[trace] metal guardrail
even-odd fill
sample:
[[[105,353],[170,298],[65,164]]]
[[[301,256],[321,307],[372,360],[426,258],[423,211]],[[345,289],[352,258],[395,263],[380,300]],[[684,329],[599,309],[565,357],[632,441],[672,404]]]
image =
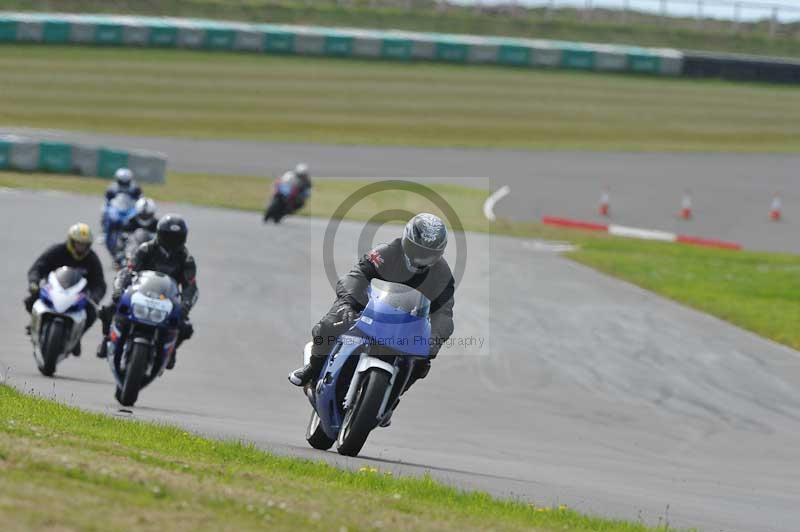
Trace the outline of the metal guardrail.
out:
[[[0,136],[0,170],[13,170],[27,172],[48,172],[108,178],[112,177],[119,167],[129,167],[140,182],[164,183],[166,174],[166,157],[162,154],[135,150],[129,151],[43,140],[13,135]]]
[[[48,44],[82,44],[108,46],[150,47],[245,51],[255,53],[286,54],[365,58],[390,61],[433,61],[468,64],[489,64],[530,68],[543,67],[590,71],[643,73],[668,76],[717,77],[739,80],[800,83],[800,64],[791,61],[743,56],[725,56],[665,49],[530,39],[447,34],[263,24],[250,24],[194,19],[100,15],[79,15],[0,12],[0,42],[30,42]]]
[[[618,71],[678,76],[682,67],[682,55],[677,50],[616,45],[605,45],[532,39],[410,32],[263,24],[250,24],[194,19],[99,15],[82,15],[0,12],[0,42],[27,42],[63,44],[86,44],[108,46],[154,47],[244,51],[263,53],[365,58],[398,61],[436,61],[454,63],[492,64],[523,67],[544,67],[611,72]]]

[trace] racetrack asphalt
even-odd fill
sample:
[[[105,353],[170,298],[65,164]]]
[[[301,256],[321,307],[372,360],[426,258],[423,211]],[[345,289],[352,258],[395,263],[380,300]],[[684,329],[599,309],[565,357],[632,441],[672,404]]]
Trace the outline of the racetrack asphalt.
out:
[[[456,339],[461,342],[443,350],[429,375],[404,396],[390,428],[374,431],[358,459],[308,449],[303,436],[311,407],[300,392],[286,382],[286,373],[298,365],[312,324],[329,306],[333,293],[324,276],[321,246],[325,220],[290,218],[282,226],[262,225],[258,214],[181,205],[162,205],[162,211],[179,210],[191,226],[189,245],[198,260],[200,299],[193,314],[197,334],[180,350],[177,367],[144,390],[132,414],[121,413],[113,398],[113,381],[107,365],[92,355],[100,335],[97,327],[86,336],[83,357],[63,362],[53,380],[38,375],[23,328],[27,319],[21,305],[27,269],[44,246],[62,238],[66,226],[81,218],[97,226],[101,199],[60,193],[1,190],[0,221],[9,229],[0,234],[5,265],[0,272],[0,373],[11,385],[85,408],[133,418],[175,423],[211,436],[249,440],[266,449],[355,468],[368,465],[399,474],[430,474],[450,484],[548,504],[564,504],[587,513],[705,530],[795,532],[800,525],[800,354],[730,325],[574,263],[539,246],[524,246],[517,240],[483,234],[467,235],[467,268],[456,294]],[[334,261],[340,273],[355,261],[362,224],[343,222],[337,235]],[[393,237],[396,225],[379,229],[378,241]]]
[[[493,189],[509,184],[512,193],[497,204],[497,217],[531,221],[548,215],[607,222],[738,242],[748,249],[800,253],[800,154],[674,153],[634,153],[421,148],[299,144],[229,140],[205,140],[126,136],[18,128],[0,128],[0,134],[14,133],[130,149],[145,149],[166,153],[170,171],[236,175],[277,175],[301,161],[310,163],[314,177],[363,178],[400,178],[431,179]],[[772,196],[779,192],[784,206],[784,221],[773,223],[768,217]],[[677,217],[685,190],[692,192],[694,218],[688,222]],[[610,187],[611,219],[597,215],[598,202],[605,187]]]

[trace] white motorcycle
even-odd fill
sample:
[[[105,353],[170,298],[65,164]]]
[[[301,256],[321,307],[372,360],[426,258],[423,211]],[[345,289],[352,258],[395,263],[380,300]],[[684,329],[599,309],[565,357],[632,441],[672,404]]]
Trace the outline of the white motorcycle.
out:
[[[83,332],[87,318],[86,306],[92,304],[85,290],[88,282],[78,270],[68,267],[62,267],[50,273],[45,283],[41,285],[39,298],[33,305],[31,316],[30,334],[33,347],[33,354],[39,371],[46,376],[53,376],[57,365],[66,358],[77,346]]]

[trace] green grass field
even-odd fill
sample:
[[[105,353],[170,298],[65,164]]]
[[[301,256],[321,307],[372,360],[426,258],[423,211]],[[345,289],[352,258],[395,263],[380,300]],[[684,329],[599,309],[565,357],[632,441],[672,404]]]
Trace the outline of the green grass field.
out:
[[[142,135],[283,140],[300,142],[608,150],[797,151],[800,147],[800,91],[790,87],[586,73],[448,65],[391,63],[219,53],[0,45],[0,124]]]
[[[797,24],[781,26],[775,39],[769,37],[767,20],[756,23],[743,23],[739,34],[732,34],[730,23],[707,19],[702,30],[696,29],[696,21],[691,17],[664,20],[651,15],[630,13],[628,24],[622,21],[618,12],[597,10],[591,20],[584,20],[576,9],[559,9],[549,18],[542,8],[512,14],[496,10],[479,12],[467,6],[461,7],[452,4],[447,11],[439,11],[432,0],[412,0],[413,10],[404,9],[402,0],[393,7],[386,1],[381,7],[366,0],[351,0],[346,2],[326,0],[163,0],[146,2],[137,0],[4,0],[3,9],[20,10],[183,16],[261,22],[307,24],[372,28],[394,28],[419,31],[515,36],[593,42],[612,43],[785,56],[800,56],[800,42]]]
[[[458,214],[466,230],[496,233],[521,237],[572,241],[581,247],[568,255],[572,259],[718,317],[799,350],[800,348],[800,255],[744,252],[698,248],[689,246],[612,237],[605,235],[552,228],[541,224],[500,221],[489,225],[481,211],[487,192],[453,185],[431,185],[433,189],[442,195]],[[164,186],[147,186],[147,194],[161,201],[174,201],[256,211],[262,211],[270,182],[264,178],[171,174]],[[100,197],[107,183],[100,179],[33,174],[0,173],[0,186],[66,190]],[[438,211],[419,195],[399,192],[374,194],[350,211],[347,218],[365,220],[387,209],[405,209],[411,211]],[[345,198],[367,182],[352,181],[317,180],[314,193],[302,215],[329,218]]]
[[[545,532],[644,532],[656,530],[641,525],[586,517],[564,507],[554,508],[494,499],[484,493],[463,493],[428,479],[396,478],[373,467],[350,473],[321,463],[275,456],[242,443],[211,441],[176,428],[122,420],[98,414],[90,414],[47,400],[27,396],[0,384],[0,519],[4,531],[55,530],[219,531],[268,530],[510,530]]]

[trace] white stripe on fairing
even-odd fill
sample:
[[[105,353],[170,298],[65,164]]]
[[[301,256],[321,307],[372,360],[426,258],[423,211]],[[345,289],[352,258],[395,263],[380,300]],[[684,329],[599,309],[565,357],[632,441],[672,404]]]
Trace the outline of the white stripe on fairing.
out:
[[[504,185],[489,196],[486,200],[483,206],[483,212],[486,218],[490,221],[495,221],[496,217],[493,210],[495,203],[510,193],[510,188],[508,185]]]
[[[637,228],[611,224],[608,229],[608,232],[613,235],[625,237],[652,240],[668,241],[672,242],[677,239],[677,235],[673,233],[663,231],[651,230]]]

